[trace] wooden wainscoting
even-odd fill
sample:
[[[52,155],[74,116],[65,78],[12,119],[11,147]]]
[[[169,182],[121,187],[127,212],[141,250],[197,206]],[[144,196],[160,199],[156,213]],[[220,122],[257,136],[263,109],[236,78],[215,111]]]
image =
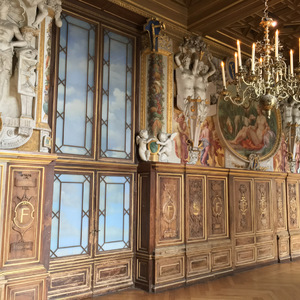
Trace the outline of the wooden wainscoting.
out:
[[[174,165],[153,162],[139,164],[138,173],[137,244],[135,285],[148,291],[159,291],[205,279],[213,276],[230,273],[237,269],[246,268],[284,260],[300,255],[299,198],[299,192],[300,180],[298,175],[291,176],[284,173],[208,168],[193,166]]]

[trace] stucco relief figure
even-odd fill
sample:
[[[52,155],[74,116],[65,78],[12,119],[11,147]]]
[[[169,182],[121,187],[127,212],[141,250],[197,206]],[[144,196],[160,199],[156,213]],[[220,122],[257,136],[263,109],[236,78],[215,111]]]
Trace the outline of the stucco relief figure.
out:
[[[48,9],[45,0],[23,0],[23,1],[26,6],[27,7],[23,7],[26,9],[27,22],[26,26],[31,26],[35,28],[37,28],[39,25],[45,18],[48,14]]]
[[[184,110],[184,101],[189,97],[194,100],[194,86],[195,76],[197,71],[197,67],[199,62],[199,55],[200,47],[197,43],[197,41],[190,38],[185,38],[184,42],[179,46],[179,52],[175,54],[175,62],[178,67],[176,70],[177,95],[177,106],[180,110]]]
[[[162,132],[158,134],[158,139],[157,144],[161,145],[162,146],[159,151],[158,154],[160,158],[160,161],[164,162],[168,162],[168,159],[172,153],[173,147],[173,141],[175,137],[177,134],[177,132],[170,134],[164,133]]]
[[[9,85],[12,72],[12,60],[14,52],[14,47],[23,47],[27,44],[24,40],[22,35],[17,25],[8,20],[8,15],[10,7],[10,3],[9,0],[0,0],[0,102],[3,106],[2,101],[6,99],[9,93]],[[12,40],[16,37],[16,41]]]
[[[139,147],[139,154],[140,158],[144,161],[149,161],[150,155],[150,150],[147,149],[147,144],[153,140],[155,139],[153,138],[149,138],[148,131],[146,130],[141,130],[137,136],[136,137],[136,143]]]
[[[57,27],[61,27],[62,25],[61,15],[62,9],[62,1],[60,0],[48,0],[48,6],[52,7],[54,10],[55,16],[54,14],[55,23]]]
[[[197,99],[206,100],[207,96],[207,92],[208,80],[216,71],[216,68],[212,61],[212,57],[209,53],[208,57],[208,61],[210,65],[210,67],[207,65],[202,61],[199,62],[196,71],[194,85],[194,95],[195,99]]]

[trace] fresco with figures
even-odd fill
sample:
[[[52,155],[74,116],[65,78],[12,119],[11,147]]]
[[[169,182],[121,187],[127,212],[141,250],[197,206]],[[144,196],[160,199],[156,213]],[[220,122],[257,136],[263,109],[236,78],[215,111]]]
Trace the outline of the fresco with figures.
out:
[[[276,110],[272,110],[271,117],[267,118],[265,111],[261,108],[259,104],[255,103],[250,104],[246,107],[233,105],[229,102],[220,99],[218,106],[218,119],[221,133],[223,136],[229,149],[234,153],[243,158],[247,158],[252,153],[259,154],[261,158],[272,156],[275,151],[274,147],[277,145],[278,139],[277,137],[279,132],[278,123],[279,118]]]

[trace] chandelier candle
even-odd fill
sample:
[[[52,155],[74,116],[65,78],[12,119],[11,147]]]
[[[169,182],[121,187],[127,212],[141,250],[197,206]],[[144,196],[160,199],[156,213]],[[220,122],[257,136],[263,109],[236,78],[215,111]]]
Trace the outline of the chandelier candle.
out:
[[[278,44],[279,32],[280,31],[276,30],[275,35],[275,58],[278,59]]]
[[[222,60],[221,64],[222,72],[223,86],[226,90],[226,85],[225,72],[224,63]]]
[[[251,63],[252,62],[251,66],[251,70],[254,74],[255,68],[255,48],[256,46],[254,42],[252,45],[252,59]]]
[[[293,68],[294,70],[293,65],[293,50],[290,50],[290,73],[292,78],[294,74],[293,73]]]
[[[238,58],[237,60],[238,55],[236,51],[234,55],[235,69],[235,74],[239,73],[238,72]],[[300,43],[300,38],[299,41]]]
[[[242,62],[241,53],[240,42],[241,41],[237,40],[237,47],[238,55],[239,67],[242,67]]]
[[[293,54],[293,50],[290,51],[290,66],[287,65],[279,44],[279,30],[274,31],[274,44],[271,43],[270,34],[270,30],[278,23],[268,16],[268,0],[265,0],[265,7],[264,14],[260,23],[264,30],[264,36],[262,41],[258,41],[252,45],[252,53],[250,67],[242,65],[240,40],[237,40],[237,59],[235,53],[235,63],[238,58],[238,73],[236,68],[236,73],[235,80],[230,83],[230,88],[228,91],[226,88],[224,65],[222,65],[223,87],[222,96],[225,101],[231,101],[234,105],[247,107],[253,101],[258,102],[267,113],[268,118],[271,118],[271,109],[284,105],[289,101],[293,105],[300,102],[300,38],[299,41],[299,65],[294,71]]]

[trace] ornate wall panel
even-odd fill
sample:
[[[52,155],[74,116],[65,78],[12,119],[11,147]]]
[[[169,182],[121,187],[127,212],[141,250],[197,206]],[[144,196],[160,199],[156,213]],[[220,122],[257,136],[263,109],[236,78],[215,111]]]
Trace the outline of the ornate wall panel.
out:
[[[5,299],[14,300],[45,300],[47,299],[46,292],[46,279],[44,278],[45,279],[30,280],[13,283],[9,284],[6,289]]]
[[[74,264],[72,266],[60,264],[63,268],[55,271],[51,271],[49,290],[48,294],[50,299],[58,299],[64,296],[70,296],[75,295],[84,294],[88,295],[91,291],[91,287],[92,283],[91,281],[92,273],[92,264],[82,264],[78,265]]]
[[[141,283],[148,287],[149,283],[149,279],[148,275],[150,271],[150,263],[148,259],[146,257],[146,259],[138,257],[137,256],[136,267],[136,279],[141,285]]]
[[[227,178],[215,176],[216,177],[207,177],[207,219],[208,229],[207,227],[208,234],[208,238],[214,238],[225,237],[229,235],[228,228],[228,212],[227,187]]]
[[[7,222],[5,226],[5,236],[3,264],[8,265],[16,264],[26,259],[27,263],[40,262],[40,247],[43,218],[42,220],[43,211],[44,169],[40,167],[33,167],[9,166],[9,184],[7,201],[6,206],[6,218]]]
[[[187,277],[189,277],[203,274],[208,273],[211,271],[211,257],[210,253],[204,253],[199,253],[188,256],[187,257]]]
[[[179,280],[183,280],[185,275],[185,260],[184,256],[180,256],[182,257],[165,257],[157,260],[155,264],[156,271],[155,274],[155,282],[156,284],[160,284],[168,282],[174,284],[174,282],[178,281]]]
[[[292,233],[291,232],[290,240],[291,256],[292,258],[300,256],[300,237],[299,233],[294,234]]]
[[[287,187],[288,207],[288,220],[289,230],[298,229],[299,229],[299,193],[297,181],[288,181]]]
[[[277,215],[276,213],[277,221],[276,223],[277,231],[281,230],[285,230],[287,229],[286,218],[286,197],[285,180],[275,180],[276,186],[276,195],[275,200],[276,198],[276,209]]]
[[[205,201],[206,197],[205,192],[205,176],[188,176],[187,178],[186,197],[187,201],[186,202],[186,228],[187,240],[188,242],[193,241],[197,241],[206,239],[205,233],[206,225],[206,220],[205,218],[206,214],[205,205],[206,205]]]
[[[273,244],[265,244],[257,246],[257,261],[263,260],[262,261],[274,258],[275,255],[274,250]]]
[[[137,251],[147,251],[149,248],[149,240],[148,238],[150,230],[150,201],[149,197],[150,195],[150,191],[149,176],[145,174],[139,174],[138,180],[139,186],[138,204],[137,227]]]
[[[116,289],[116,287],[120,288],[124,288],[132,285],[132,258],[116,259],[105,259],[101,261],[95,263],[94,268],[94,289],[98,289],[101,290],[101,293],[107,292],[110,290]]]
[[[234,189],[234,214],[233,219],[234,217],[235,233],[236,235],[241,234],[249,233],[253,233],[253,218],[252,195],[252,179],[242,179],[236,178],[234,181],[233,191]]]
[[[278,247],[277,245],[278,251],[278,257],[280,261],[285,259],[289,259],[290,257],[290,248],[289,237],[287,234],[285,237],[281,236],[279,236],[278,241]]]
[[[231,249],[221,249],[223,250],[212,251],[211,258],[212,262],[211,260],[212,271],[225,270],[223,269],[230,268],[232,265],[232,260],[231,253]]]
[[[177,244],[183,242],[183,191],[182,184],[183,180],[182,175],[173,176],[165,174],[159,174],[157,178],[158,189],[157,206],[156,244],[159,245]]]
[[[256,259],[256,254],[255,247],[254,245],[249,247],[249,246],[245,248],[236,248],[235,255],[235,262],[236,266],[248,264],[254,263]]]
[[[257,232],[262,231],[267,231],[271,230],[273,226],[271,220],[271,210],[272,208],[270,195],[271,187],[271,181],[268,181],[256,180],[254,185],[255,197],[255,208],[256,230]]]

